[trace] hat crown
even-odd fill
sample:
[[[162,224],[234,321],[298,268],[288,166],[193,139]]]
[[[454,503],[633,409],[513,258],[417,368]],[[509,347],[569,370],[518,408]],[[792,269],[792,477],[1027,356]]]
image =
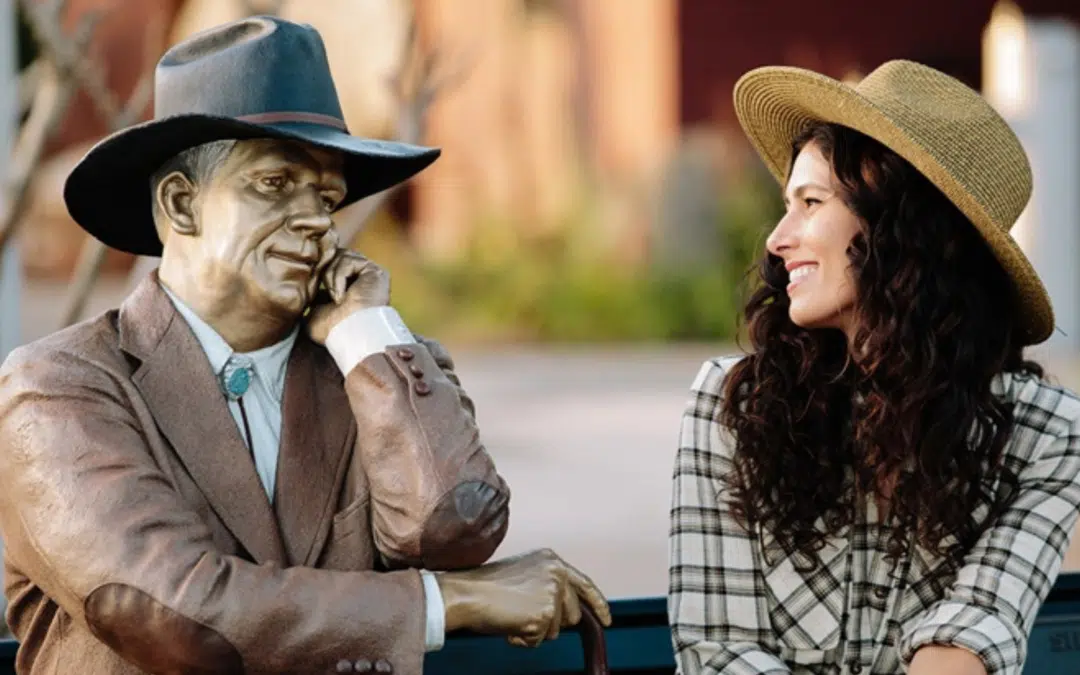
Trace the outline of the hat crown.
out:
[[[961,82],[928,66],[905,60],[894,60],[882,64],[854,87],[857,92],[900,127],[906,130],[907,135],[963,185],[1000,228],[1007,231],[1015,224],[1029,200],[1032,192],[1032,172],[1028,157],[1013,130],[983,96]]]
[[[154,115],[157,119],[186,114],[208,115],[242,119],[269,115],[292,114],[295,122],[309,116],[309,121],[330,122],[343,127],[343,114],[322,39],[313,27],[269,16],[256,16],[214,27],[198,33],[169,49],[160,59],[156,69]]]

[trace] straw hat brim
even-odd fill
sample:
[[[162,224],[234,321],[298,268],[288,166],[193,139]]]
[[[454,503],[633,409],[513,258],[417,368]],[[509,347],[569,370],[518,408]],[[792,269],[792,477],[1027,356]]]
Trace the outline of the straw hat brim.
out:
[[[793,67],[771,66],[750,71],[737,82],[734,91],[735,110],[741,126],[768,169],[781,185],[785,185],[790,167],[792,144],[797,136],[814,123],[833,123],[854,129],[876,140],[900,155],[931,181],[976,227],[1014,283],[1017,294],[1022,342],[1026,345],[1037,344],[1047,339],[1053,331],[1054,319],[1050,298],[1034,267],[1006,229],[1013,223],[998,224],[967,187],[948,170],[949,162],[939,153],[956,152],[962,149],[917,142],[902,124],[852,87],[816,72]]]

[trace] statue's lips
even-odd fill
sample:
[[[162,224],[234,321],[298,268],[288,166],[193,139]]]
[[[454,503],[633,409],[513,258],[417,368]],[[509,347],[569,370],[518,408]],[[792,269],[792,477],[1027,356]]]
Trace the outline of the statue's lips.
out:
[[[308,271],[311,271],[319,261],[319,257],[306,256],[289,252],[277,251],[270,251],[267,255],[281,260],[291,265],[295,266],[302,267]]]

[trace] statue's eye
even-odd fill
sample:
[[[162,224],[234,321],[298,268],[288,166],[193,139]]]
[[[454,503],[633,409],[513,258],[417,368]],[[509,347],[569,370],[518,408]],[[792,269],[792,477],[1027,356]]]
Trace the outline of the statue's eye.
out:
[[[287,183],[287,179],[281,175],[272,175],[268,176],[265,176],[259,179],[261,185],[264,189],[275,191],[283,189]]]

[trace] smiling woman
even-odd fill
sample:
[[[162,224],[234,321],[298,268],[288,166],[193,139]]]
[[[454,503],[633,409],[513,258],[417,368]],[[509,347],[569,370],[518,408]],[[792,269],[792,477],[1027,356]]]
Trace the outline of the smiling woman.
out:
[[[1024,360],[1023,348],[1047,338],[1054,316],[1040,281],[1008,233],[1031,193],[1030,167],[1017,139],[993,109],[965,85],[925,66],[902,61],[886,63],[854,88],[796,68],[764,68],[744,76],[736,88],[736,106],[747,134],[784,188],[785,213],[769,237],[759,268],[761,283],[744,308],[753,351],[743,358],[714,359],[702,365],[683,419],[673,490],[669,612],[676,655],[683,674],[819,673],[1019,675],[1037,611],[1057,577],[1080,507],[1080,398],[1043,380],[1041,367]]]

